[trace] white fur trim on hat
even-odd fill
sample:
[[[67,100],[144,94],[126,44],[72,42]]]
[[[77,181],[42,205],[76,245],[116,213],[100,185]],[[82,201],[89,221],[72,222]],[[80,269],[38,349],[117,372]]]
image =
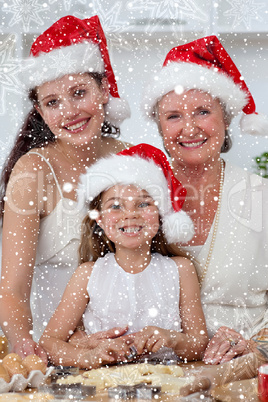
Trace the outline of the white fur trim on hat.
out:
[[[73,44],[69,46],[51,50],[49,53],[43,53],[36,57],[30,56],[25,62],[25,66],[26,68],[23,80],[27,90],[43,84],[43,83],[55,80],[67,74],[73,74],[87,72],[93,72],[104,73],[104,64],[98,45],[87,41],[77,44]]]
[[[142,102],[142,110],[149,119],[154,119],[154,107],[163,96],[169,92],[175,90],[182,93],[191,89],[198,89],[209,93],[212,97],[221,99],[226,107],[228,112],[234,117],[240,112],[247,103],[247,94],[229,77],[216,68],[207,68],[194,63],[186,62],[170,62],[167,66],[163,67],[158,74],[155,74],[153,78],[147,86],[145,90]]]
[[[80,176],[80,181],[77,192],[78,196],[78,203],[81,208],[85,203],[88,204],[103,191],[117,184],[126,185],[132,184],[137,186],[142,189],[146,190],[156,203],[165,228],[165,233],[167,241],[178,242],[183,242],[190,236],[189,232],[186,233],[187,226],[193,235],[192,227],[189,223],[190,219],[184,211],[174,212],[171,201],[168,185],[162,169],[151,160],[142,158],[138,156],[116,155],[109,156],[111,157],[101,159],[93,165],[87,169],[86,173]]]
[[[22,78],[26,90],[39,86],[47,82],[55,80],[67,74],[73,74],[89,72],[105,73],[104,64],[98,45],[87,41],[77,44],[73,44],[69,46],[55,49],[47,53],[43,53],[37,57],[31,56],[25,61],[24,72]],[[105,118],[108,122],[117,127],[127,118],[131,115],[128,103],[125,99],[117,98],[110,96],[108,102],[105,106],[105,110],[106,114]]]

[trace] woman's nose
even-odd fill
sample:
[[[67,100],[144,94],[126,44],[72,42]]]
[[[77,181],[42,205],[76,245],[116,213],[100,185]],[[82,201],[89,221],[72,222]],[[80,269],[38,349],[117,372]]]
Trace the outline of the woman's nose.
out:
[[[70,116],[77,115],[79,112],[76,104],[70,99],[65,98],[61,105],[61,114],[66,116]]]
[[[183,133],[190,136],[194,135],[197,132],[198,128],[196,124],[195,120],[193,116],[189,116],[185,119],[183,127]]]

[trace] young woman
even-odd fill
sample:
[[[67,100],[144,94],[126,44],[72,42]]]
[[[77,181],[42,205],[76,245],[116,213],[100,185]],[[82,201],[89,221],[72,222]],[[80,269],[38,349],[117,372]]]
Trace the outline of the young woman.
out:
[[[56,22],[34,41],[24,82],[33,106],[16,140],[2,173],[1,194],[3,221],[3,240],[1,292],[0,303],[0,324],[10,343],[12,350],[22,355],[36,353],[46,360],[46,355],[37,342],[61,298],[68,281],[78,265],[78,248],[80,236],[80,228],[84,212],[77,204],[76,191],[79,176],[96,160],[111,153],[116,153],[125,148],[125,144],[115,139],[119,132],[119,125],[129,114],[127,102],[119,98],[117,86],[109,57],[105,36],[97,16],[83,20],[68,15]],[[119,328],[119,334],[125,332]]]
[[[149,145],[141,144],[121,153],[99,161],[87,169],[86,174],[82,176],[79,191],[81,203],[89,205],[88,215],[83,222],[82,239],[80,248],[81,264],[72,277],[64,293],[63,298],[40,340],[53,363],[70,364],[85,368],[97,367],[102,364],[125,359],[129,356],[129,345],[133,345],[138,355],[160,352],[166,357],[170,352],[175,353],[178,358],[191,360],[200,359],[207,342],[206,327],[200,301],[199,286],[194,266],[187,258],[178,255],[178,250],[172,246],[173,239],[186,240],[190,238],[192,226],[190,219],[181,209],[185,195],[185,191],[181,184],[174,178],[164,154],[159,150]],[[76,346],[67,342],[82,317],[85,329],[88,335],[115,327],[128,327],[128,334],[112,342],[101,342],[95,350],[89,350],[85,342],[83,347]],[[88,261],[92,255],[94,261]]]

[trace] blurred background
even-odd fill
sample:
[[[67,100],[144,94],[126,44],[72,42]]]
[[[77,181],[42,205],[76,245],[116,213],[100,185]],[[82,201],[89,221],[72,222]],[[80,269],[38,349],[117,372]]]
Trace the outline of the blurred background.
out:
[[[1,121],[0,142],[0,164],[1,166],[25,115],[29,109],[29,105],[22,92],[18,74],[22,58],[28,56],[31,44],[36,37],[60,17],[70,14],[80,18],[87,18],[98,13],[107,38],[110,56],[117,80],[120,96],[127,98],[132,110],[132,117],[123,123],[121,131],[123,140],[136,144],[146,142],[162,148],[162,144],[155,125],[146,121],[140,110],[140,101],[145,83],[154,71],[160,68],[168,51],[173,47],[206,35],[216,34],[237,65],[254,97],[258,112],[268,115],[267,95],[268,91],[268,0],[145,0],[74,0],[48,0],[44,2],[40,0],[0,0],[0,117]],[[231,126],[234,148],[224,157],[247,169],[254,170],[254,158],[268,149],[268,137],[258,138],[241,134],[236,120]]]

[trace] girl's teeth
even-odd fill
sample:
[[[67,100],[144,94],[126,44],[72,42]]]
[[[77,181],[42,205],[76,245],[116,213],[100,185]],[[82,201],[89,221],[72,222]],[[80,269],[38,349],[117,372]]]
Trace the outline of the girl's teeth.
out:
[[[127,233],[137,233],[139,230],[139,228],[134,227],[136,228],[129,227],[127,228],[123,228],[123,231]]]

